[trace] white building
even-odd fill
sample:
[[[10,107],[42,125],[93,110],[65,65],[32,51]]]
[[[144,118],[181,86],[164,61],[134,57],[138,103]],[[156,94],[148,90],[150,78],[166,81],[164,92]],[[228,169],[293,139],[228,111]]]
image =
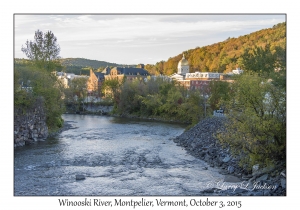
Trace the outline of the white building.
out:
[[[178,66],[178,74],[185,75],[187,73],[189,73],[189,66],[188,62],[185,58],[184,54],[183,53],[183,58],[179,61]]]
[[[220,77],[221,73],[204,72],[203,72],[197,72],[193,73],[187,73],[185,78],[188,79],[220,79]]]
[[[76,75],[73,73],[57,72],[52,72],[56,74],[56,76],[61,83],[63,84],[64,88],[68,88],[69,86],[70,81],[71,81],[76,78],[83,78],[88,79],[89,77],[90,76],[82,75]]]
[[[173,73],[175,74],[170,75],[170,78],[177,81],[180,80],[184,80],[184,76],[177,73]]]
[[[188,72],[189,74],[189,66],[188,62],[185,58],[184,53],[183,56],[181,60],[179,61],[178,66],[178,72],[171,75],[170,74],[170,78],[174,80],[179,81],[185,80],[185,76]]]
[[[241,68],[236,68],[238,69],[232,70],[233,75],[234,74],[239,74],[243,73],[243,70],[239,69]]]

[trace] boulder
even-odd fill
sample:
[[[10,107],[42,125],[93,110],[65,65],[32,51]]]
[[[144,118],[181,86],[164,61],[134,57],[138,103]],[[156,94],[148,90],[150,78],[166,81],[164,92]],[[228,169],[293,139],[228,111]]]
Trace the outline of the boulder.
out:
[[[230,174],[234,173],[235,169],[233,166],[228,166],[228,169],[227,169]]]
[[[76,175],[76,180],[84,180],[85,178],[85,176],[83,175]]]
[[[222,160],[225,164],[226,163],[231,160],[230,156],[228,155]]]

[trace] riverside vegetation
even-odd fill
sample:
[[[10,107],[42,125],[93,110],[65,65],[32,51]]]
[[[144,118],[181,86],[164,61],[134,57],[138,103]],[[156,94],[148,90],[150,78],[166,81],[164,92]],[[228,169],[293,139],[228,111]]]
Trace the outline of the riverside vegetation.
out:
[[[28,41],[24,44],[27,46],[22,46],[22,50],[30,60],[22,60],[14,63],[14,107],[15,111],[14,114],[26,114],[27,110],[31,109],[34,103],[37,98],[42,98],[43,103],[42,105],[45,111],[46,117],[46,123],[50,132],[54,132],[63,125],[63,120],[61,116],[64,111],[64,105],[62,99],[62,86],[56,78],[51,72],[55,69],[59,70],[61,67],[58,61],[60,49],[55,36],[51,31],[44,33],[39,30],[35,32],[35,41]],[[18,112],[17,110],[22,110],[22,112]]]

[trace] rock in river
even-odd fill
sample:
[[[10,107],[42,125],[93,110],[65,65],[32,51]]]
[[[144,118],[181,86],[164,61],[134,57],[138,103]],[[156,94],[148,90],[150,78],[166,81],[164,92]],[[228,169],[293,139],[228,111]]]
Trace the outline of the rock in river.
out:
[[[76,180],[84,180],[85,178],[85,176],[83,175],[76,175]]]

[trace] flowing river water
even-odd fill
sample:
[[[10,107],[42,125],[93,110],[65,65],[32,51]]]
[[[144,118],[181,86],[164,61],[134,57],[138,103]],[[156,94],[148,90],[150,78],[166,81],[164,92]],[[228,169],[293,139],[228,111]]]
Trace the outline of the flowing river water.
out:
[[[199,195],[199,192],[209,187],[210,182],[223,179],[223,175],[219,174],[217,170],[209,167],[206,163],[190,155],[181,147],[176,145],[172,139],[184,132],[184,126],[177,124],[99,116],[85,115],[63,115],[64,120],[73,125],[71,129],[64,131],[55,137],[42,142],[20,148],[16,148],[14,152],[14,195],[79,195],[85,196],[96,195],[100,196],[137,195],[165,195],[176,196]],[[85,180],[76,180],[76,175],[85,175]]]

